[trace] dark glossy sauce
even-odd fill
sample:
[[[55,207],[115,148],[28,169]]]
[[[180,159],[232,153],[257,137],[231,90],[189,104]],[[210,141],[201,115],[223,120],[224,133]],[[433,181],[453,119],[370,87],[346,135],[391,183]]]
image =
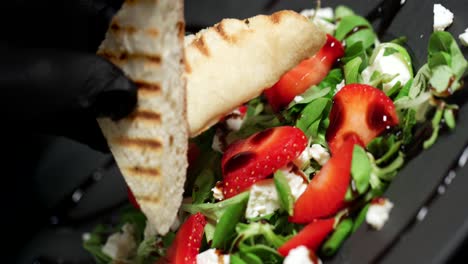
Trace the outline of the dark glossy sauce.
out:
[[[344,121],[342,115],[343,117],[343,108],[342,104],[339,100],[335,98],[332,108],[329,115],[330,123],[326,133],[326,137],[327,141],[329,141],[336,136],[337,133]]]
[[[248,164],[254,159],[255,159],[256,155],[254,152],[242,152],[238,154],[237,154],[227,161],[224,167],[224,173],[232,172],[238,170]]]
[[[385,106],[378,102],[374,102],[368,107],[367,112],[367,119],[366,121],[369,128],[379,131],[382,131],[386,129],[389,129],[391,125],[395,123],[393,119],[389,114],[388,116]]]

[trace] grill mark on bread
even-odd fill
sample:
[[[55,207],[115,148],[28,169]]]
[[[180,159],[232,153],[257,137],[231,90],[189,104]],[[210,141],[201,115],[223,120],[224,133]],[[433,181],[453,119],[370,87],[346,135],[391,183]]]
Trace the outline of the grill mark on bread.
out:
[[[141,120],[153,122],[158,123],[160,123],[161,119],[161,114],[150,110],[137,109],[128,116],[128,119],[133,120]]]
[[[128,34],[133,34],[138,31],[137,30],[135,27],[130,25],[124,26],[119,25],[118,22],[114,21],[111,25],[111,30],[117,33],[120,32],[124,32]]]
[[[189,74],[193,71],[192,70],[191,66],[188,62],[187,60],[183,61],[185,62],[185,72]]]
[[[124,169],[129,172],[131,175],[136,176],[158,177],[161,175],[159,169],[155,168],[148,167],[144,167],[135,166],[133,167],[129,167]]]
[[[208,57],[210,56],[210,53],[208,47],[206,43],[203,35],[198,38],[195,39],[192,43],[202,54]]]
[[[283,13],[281,12],[277,12],[273,14],[269,17],[271,21],[275,24],[276,24],[280,23]]]
[[[185,34],[185,25],[184,21],[179,21],[179,23],[178,21],[176,25],[178,32],[178,36],[181,41],[183,41]]]
[[[152,203],[159,203],[160,201],[159,197],[148,195],[139,195],[134,197],[137,199],[141,204],[141,202]]]
[[[141,138],[136,138],[122,137],[115,140],[117,144],[127,147],[134,147],[142,149],[150,149],[154,151],[160,151],[162,148],[162,142],[157,139]]]
[[[104,51],[99,53],[101,54],[101,55],[112,61],[126,61],[130,59],[143,59],[155,64],[160,65],[162,61],[162,59],[160,55],[154,55],[135,53],[129,53],[125,52],[119,53],[117,54],[111,51]]]
[[[134,34],[138,32],[139,30],[135,27],[131,25],[120,25],[117,21],[113,21],[110,27],[110,28],[113,32],[117,34],[119,33]],[[157,28],[148,28],[141,31],[145,32],[148,35],[152,37],[157,37],[159,34],[159,32]]]
[[[159,83],[152,83],[141,80],[135,80],[134,82],[139,92],[143,92],[160,93],[161,91],[161,87]]]
[[[223,21],[214,26],[214,28],[215,32],[219,34],[222,38],[223,39],[228,42],[232,42],[230,43],[236,42],[236,38],[235,37],[230,35],[226,32],[224,28],[224,24]]]

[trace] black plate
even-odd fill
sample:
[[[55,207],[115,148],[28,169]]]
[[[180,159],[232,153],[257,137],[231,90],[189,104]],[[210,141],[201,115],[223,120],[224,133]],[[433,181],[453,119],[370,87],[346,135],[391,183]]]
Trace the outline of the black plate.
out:
[[[100,222],[103,216],[112,215],[126,200],[125,185],[110,156],[95,152],[86,147],[66,139],[26,135],[12,135],[4,132],[9,139],[3,151],[11,155],[5,160],[6,168],[5,190],[2,197],[9,206],[3,214],[3,227],[14,232],[6,240],[7,263],[32,263],[37,257],[42,256],[40,263],[93,263],[90,257],[81,247],[81,234]],[[460,109],[457,129],[452,134],[444,134],[434,146],[411,161],[398,175],[386,194],[395,204],[390,220],[380,232],[370,230],[365,224],[346,242],[335,258],[325,260],[325,263],[369,263],[373,262],[392,263],[438,263],[466,261],[463,251],[468,232],[468,210],[464,209],[463,202],[467,197],[465,189],[468,184],[468,168],[458,164],[461,155],[468,145],[468,108],[466,104]],[[187,31],[195,31],[213,24],[226,17],[244,18],[261,13],[268,14],[281,9],[300,10],[313,7],[314,0],[244,0],[198,0],[186,2]],[[411,54],[415,59],[417,67],[425,62],[427,41],[432,29],[432,11],[433,1],[408,1],[395,17],[382,39],[388,39],[399,36],[407,36]],[[465,3],[453,0],[449,1],[438,1],[455,13],[454,23],[448,30],[456,37],[468,27]],[[350,6],[359,14],[368,14],[379,2],[371,0],[359,1],[331,1],[322,1],[322,6],[335,6],[340,3]],[[460,97],[468,98],[466,90]],[[464,55],[468,55],[467,48],[463,48]],[[439,192],[444,195],[433,195]]]

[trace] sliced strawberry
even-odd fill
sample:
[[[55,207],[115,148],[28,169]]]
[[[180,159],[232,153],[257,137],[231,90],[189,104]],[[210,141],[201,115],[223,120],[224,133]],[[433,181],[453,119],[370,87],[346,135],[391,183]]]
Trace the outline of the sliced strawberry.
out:
[[[313,178],[308,185],[304,193],[299,197],[294,206],[294,215],[290,217],[290,221],[296,223],[308,223],[317,218],[327,217],[337,212],[343,205],[344,198],[351,179],[350,172],[352,156],[354,145],[358,143],[357,137],[353,136],[347,138],[341,147],[329,160]]]
[[[278,252],[283,256],[288,256],[289,251],[299,246],[305,246],[311,250],[316,251],[327,236],[334,228],[335,220],[333,217],[328,219],[318,219],[310,223],[301,230],[298,234],[293,237],[280,247],[278,248]]]
[[[248,108],[246,105],[241,105],[238,109],[238,110],[240,113],[242,117],[246,115]]]
[[[267,177],[299,156],[305,148],[307,144],[307,138],[301,130],[295,127],[287,126],[269,128],[255,134],[245,139],[237,141],[228,146],[222,158],[223,184],[223,193],[226,198],[231,197],[245,190],[258,181]]]
[[[269,103],[275,111],[277,111],[286,106],[294,99],[294,97],[304,92],[311,86],[320,83],[326,76],[338,58],[341,58],[344,54],[344,49],[340,42],[332,36],[327,34],[327,40],[324,46],[312,57],[303,61],[294,68],[282,76],[278,82],[270,88],[265,91],[265,95]]]
[[[168,249],[165,259],[164,263],[177,264],[196,264],[196,257],[199,252],[201,245],[205,226],[207,222],[204,216],[200,212],[190,216],[182,225],[177,233],[175,238],[172,244]]]
[[[348,135],[354,134],[359,137],[362,146],[366,146],[372,140],[386,129],[398,124],[399,120],[392,100],[388,97],[380,90],[371,86],[362,84],[350,84],[345,86],[335,95],[333,105],[330,114],[330,124],[327,130],[326,137],[333,154],[338,149]]]
[[[133,193],[129,187],[127,185],[127,193],[129,202],[137,209],[140,209],[140,207]]]

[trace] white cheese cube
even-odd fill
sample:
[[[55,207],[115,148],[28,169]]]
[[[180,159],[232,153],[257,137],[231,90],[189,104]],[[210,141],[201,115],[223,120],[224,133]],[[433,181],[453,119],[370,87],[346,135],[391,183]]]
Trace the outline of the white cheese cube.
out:
[[[459,35],[459,39],[462,45],[467,46],[468,46],[468,27],[466,30],[465,28],[465,32]]]
[[[118,232],[113,234],[109,236],[105,244],[102,248],[102,252],[110,257],[115,260],[124,260],[134,253],[137,247],[136,243],[134,239],[134,229],[133,225],[129,224],[125,224],[122,228],[122,232]]]
[[[288,255],[286,257],[283,262],[283,264],[321,264],[322,262],[321,260],[317,258],[317,260],[311,259],[311,253],[309,249],[307,247],[303,246],[299,246],[289,251]]]
[[[314,144],[310,147],[306,147],[306,148],[299,156],[294,162],[298,167],[303,167],[303,165],[308,163],[311,159],[313,159],[322,166],[329,160],[330,156],[330,155],[326,148],[325,148],[319,144]]]
[[[371,203],[371,204],[368,209],[366,216],[366,222],[374,228],[378,230],[382,228],[389,218],[389,216],[390,212],[394,205],[388,199],[384,199],[382,203]]]
[[[224,264],[229,264],[230,262],[230,258],[229,254],[221,254],[220,250],[214,249],[209,249],[205,251],[201,253],[200,253],[196,256],[196,260],[197,264],[217,264],[221,263]]]
[[[250,218],[261,217],[272,213],[280,208],[279,200],[276,188],[273,179],[268,179],[257,183],[252,186],[250,190],[250,194],[247,206],[246,213],[246,218]]]
[[[440,4],[434,4],[433,9],[434,16],[434,20],[433,27],[434,31],[442,31],[453,23],[453,20],[454,16],[452,12]]]

